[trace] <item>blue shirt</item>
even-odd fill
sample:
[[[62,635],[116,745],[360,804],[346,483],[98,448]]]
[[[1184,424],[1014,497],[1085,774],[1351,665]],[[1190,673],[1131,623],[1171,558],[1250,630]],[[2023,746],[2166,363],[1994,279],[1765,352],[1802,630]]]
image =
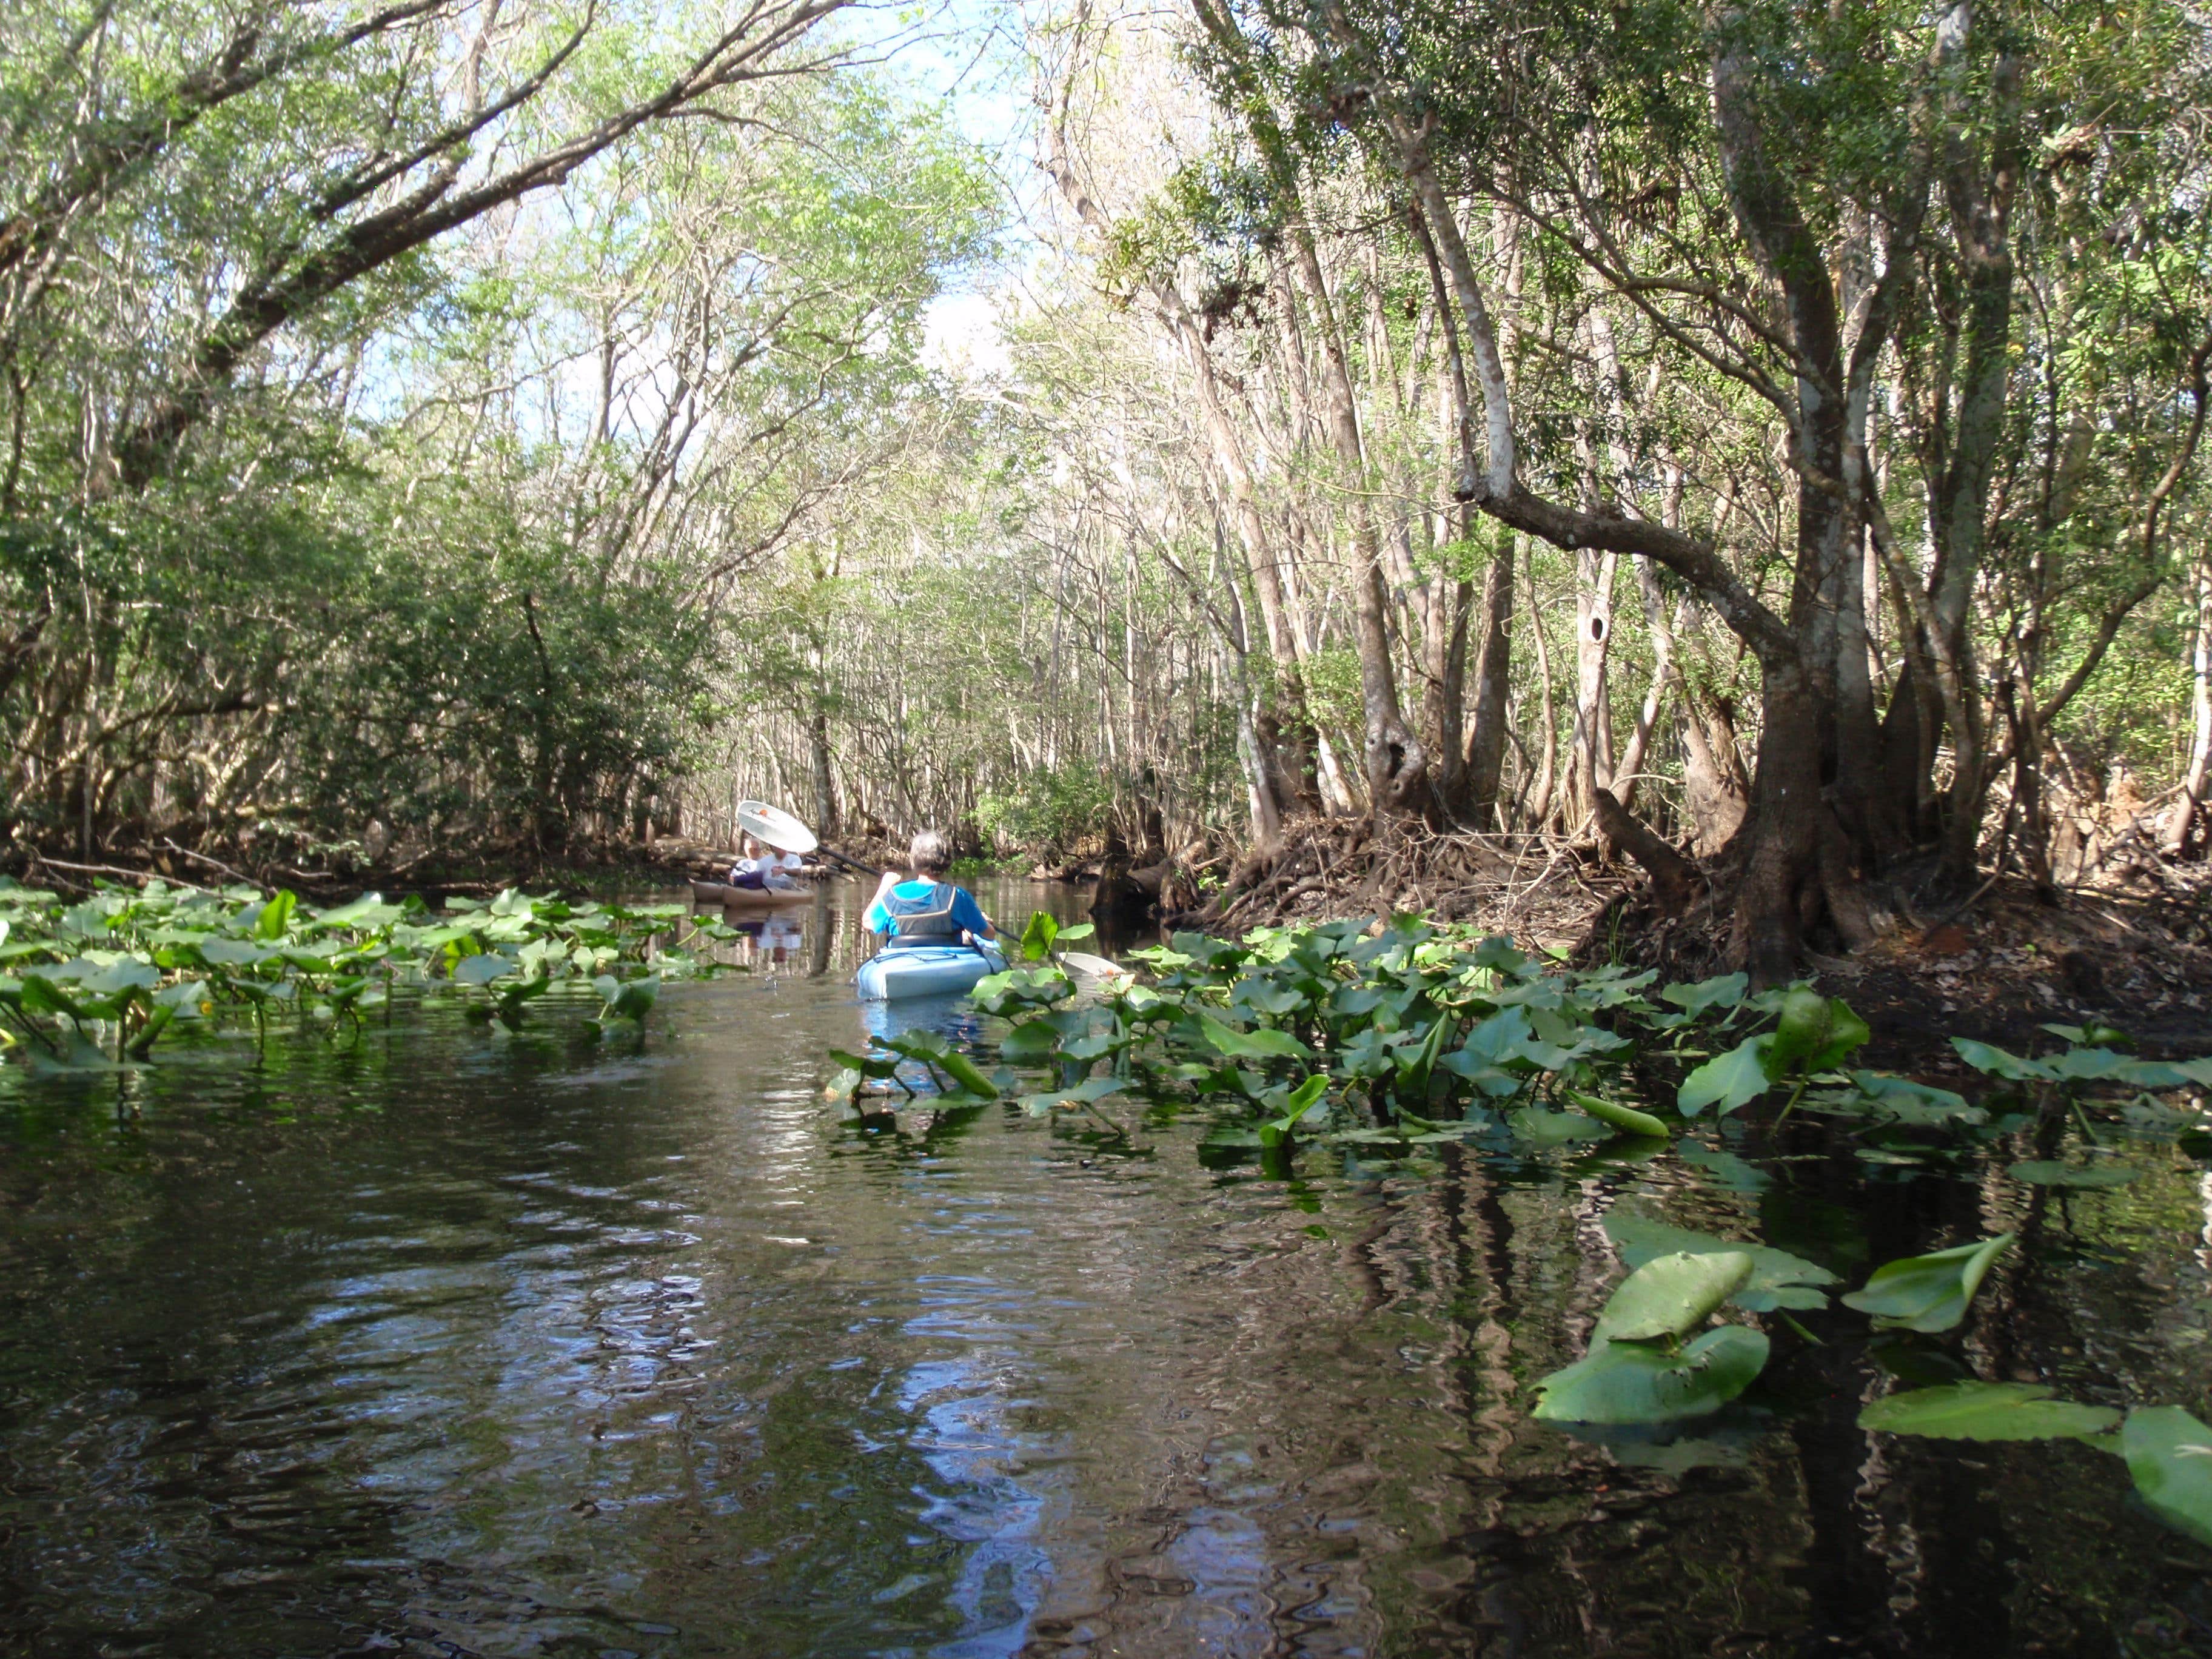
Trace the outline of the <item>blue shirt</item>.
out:
[[[981,938],[990,934],[992,929],[975,900],[964,890],[954,887],[950,916],[955,929],[963,929]],[[893,921],[879,901],[872,903],[864,917],[864,926],[869,932],[885,933],[893,931]],[[927,900],[935,884],[926,881],[907,881],[892,889],[893,895],[905,901]]]

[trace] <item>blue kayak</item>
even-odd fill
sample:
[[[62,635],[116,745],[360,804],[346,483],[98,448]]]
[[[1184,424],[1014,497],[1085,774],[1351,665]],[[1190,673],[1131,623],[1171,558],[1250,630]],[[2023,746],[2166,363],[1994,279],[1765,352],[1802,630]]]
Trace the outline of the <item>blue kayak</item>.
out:
[[[994,945],[896,945],[887,948],[861,965],[854,978],[861,999],[868,1000],[890,1000],[967,992],[983,976],[1006,969],[1006,960]]]

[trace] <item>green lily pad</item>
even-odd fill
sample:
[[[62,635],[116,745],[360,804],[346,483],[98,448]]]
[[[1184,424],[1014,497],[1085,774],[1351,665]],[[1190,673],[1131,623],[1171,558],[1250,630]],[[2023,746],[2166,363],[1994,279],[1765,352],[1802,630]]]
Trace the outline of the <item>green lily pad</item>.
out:
[[[1196,1021],[1206,1041],[1221,1054],[1231,1059],[1281,1059],[1301,1060],[1309,1058],[1309,1050],[1288,1032],[1263,1027],[1241,1032],[1201,1012]]]
[[[1585,1358],[1547,1376],[1537,1384],[1540,1397],[1531,1415],[1547,1421],[1607,1424],[1656,1423],[1706,1414],[1739,1396],[1763,1370],[1771,1347],[1765,1334],[1731,1324],[1713,1329],[1678,1349],[1625,1342],[1600,1343]]]
[[[1808,988],[1789,993],[1764,1060],[1770,1076],[1830,1070],[1870,1038],[1870,1029],[1842,1000],[1824,997]]]
[[[2140,1496],[2161,1519],[2200,1542],[2212,1546],[2212,1429],[2179,1406],[2131,1410],[2122,1428],[2121,1448]]]
[[[1509,1115],[1506,1123],[1516,1137],[1540,1145],[1553,1146],[1609,1139],[1614,1133],[1610,1127],[1583,1114],[1554,1112],[1534,1107],[1525,1107]]]
[[[1694,1115],[1711,1104],[1720,1115],[1734,1111],[1765,1093],[1771,1085],[1765,1059],[1773,1038],[1770,1033],[1756,1036],[1695,1068],[1683,1081],[1678,1092],[1678,1108],[1685,1116]]]
[[[1680,1338],[1698,1328],[1750,1279],[1754,1266],[1750,1255],[1735,1249],[1708,1254],[1678,1252],[1655,1257],[1636,1269],[1613,1295],[1599,1318],[1594,1334],[1596,1340],[1635,1342],[1660,1338]]]
[[[1728,1298],[1735,1305],[1756,1313],[1780,1308],[1808,1310],[1826,1308],[1826,1297],[1818,1287],[1837,1282],[1834,1273],[1785,1251],[1759,1244],[1734,1243],[1618,1209],[1606,1216],[1604,1227],[1629,1267],[1638,1269],[1658,1256],[1672,1253],[1715,1254],[1739,1253],[1748,1256],[1753,1263],[1750,1275]]]
[[[1844,1304],[1872,1316],[1877,1328],[1899,1328],[1930,1333],[1949,1330],[1960,1323],[1995,1257],[2011,1244],[2013,1235],[2006,1234],[1942,1251],[1892,1261],[1877,1269],[1862,1290],[1841,1297]]]
[[[1857,1417],[1858,1427],[1942,1438],[1982,1441],[2010,1441],[2073,1437],[2106,1432],[2119,1422],[2120,1414],[2114,1409],[2052,1399],[2049,1389],[2039,1385],[1970,1381],[1893,1394],[1867,1405]]]
[[[1980,1072],[2008,1081],[2050,1081],[2057,1075],[2051,1066],[2042,1061],[2018,1056],[1996,1047],[1970,1039],[1954,1036],[1951,1039],[1953,1048],[1967,1065]]]
[[[1054,1026],[1043,1020],[1031,1020],[1013,1027],[1001,1041],[1000,1047],[1001,1056],[1009,1062],[1018,1065],[1041,1063],[1053,1055],[1060,1042],[1061,1034]]]

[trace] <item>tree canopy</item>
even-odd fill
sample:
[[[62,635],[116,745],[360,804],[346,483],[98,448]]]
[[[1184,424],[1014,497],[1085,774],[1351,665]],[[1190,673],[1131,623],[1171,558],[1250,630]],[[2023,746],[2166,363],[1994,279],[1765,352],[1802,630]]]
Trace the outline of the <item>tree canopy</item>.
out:
[[[1963,890],[1997,860],[2053,891],[2126,844],[2198,856],[2212,742],[2212,605],[2201,444],[2212,356],[2202,19],[2179,5],[1866,7],[1198,0],[1179,11],[1041,3],[975,42],[956,9],[914,52],[836,0],[702,5],[148,6],[93,2],[23,8],[0,52],[0,114],[16,158],[0,210],[3,808],[12,846],[66,857],[274,837],[292,860],[478,845],[563,857],[660,826],[725,836],[739,793],[784,798],[831,827],[954,826],[975,847],[1048,856],[1097,839],[1275,842],[1300,815],[1334,814],[1626,851],[1679,896],[1692,866],[1727,888],[1736,954],[1771,979],[1814,936],[1856,945],[1888,925],[1890,871]],[[924,70],[972,45],[981,70],[951,98]]]

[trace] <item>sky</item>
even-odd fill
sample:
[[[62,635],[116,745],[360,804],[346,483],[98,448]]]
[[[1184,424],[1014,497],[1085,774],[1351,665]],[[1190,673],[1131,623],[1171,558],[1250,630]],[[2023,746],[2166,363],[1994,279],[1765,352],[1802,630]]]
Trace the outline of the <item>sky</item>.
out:
[[[937,0],[925,7],[871,11],[860,24],[860,33],[895,43],[891,62],[921,94],[943,100],[957,130],[981,152],[999,175],[1017,214],[1001,234],[1002,258],[957,279],[927,308],[924,355],[935,367],[965,378],[983,379],[1006,371],[1010,359],[997,322],[1000,307],[1012,301],[1014,280],[1032,242],[1018,215],[1042,186],[1032,138],[1033,106],[1029,61],[1024,47],[1024,8],[1008,0]]]

